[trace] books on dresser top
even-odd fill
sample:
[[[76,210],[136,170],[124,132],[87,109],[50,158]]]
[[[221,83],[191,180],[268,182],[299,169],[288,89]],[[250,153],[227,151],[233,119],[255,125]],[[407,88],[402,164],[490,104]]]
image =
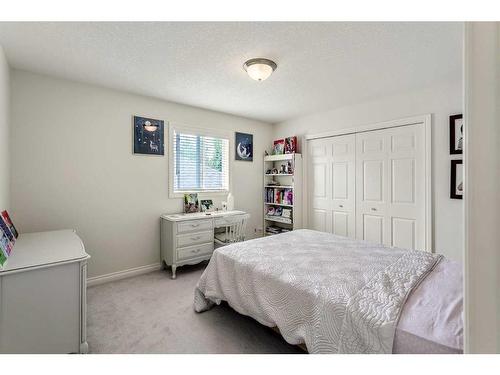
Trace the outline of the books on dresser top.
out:
[[[16,239],[18,236],[18,232],[13,224],[7,211],[2,211],[0,214],[0,269],[4,266],[12,252]]]

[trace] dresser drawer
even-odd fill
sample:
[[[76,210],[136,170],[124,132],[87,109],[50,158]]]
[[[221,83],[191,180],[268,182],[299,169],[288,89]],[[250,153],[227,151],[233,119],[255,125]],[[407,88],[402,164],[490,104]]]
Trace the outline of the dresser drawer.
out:
[[[203,231],[212,230],[213,228],[213,223],[211,219],[207,220],[194,220],[190,221],[180,222],[177,225],[177,233],[183,233],[195,231],[200,232],[198,231]]]
[[[212,253],[214,248],[214,244],[212,243],[206,243],[208,244],[204,244],[198,245],[182,248],[177,249],[177,259],[180,260],[185,260],[190,258],[194,258]]]
[[[184,247],[202,243],[213,242],[213,231],[211,230],[209,231],[201,232],[197,232],[189,234],[177,235],[177,247]]]

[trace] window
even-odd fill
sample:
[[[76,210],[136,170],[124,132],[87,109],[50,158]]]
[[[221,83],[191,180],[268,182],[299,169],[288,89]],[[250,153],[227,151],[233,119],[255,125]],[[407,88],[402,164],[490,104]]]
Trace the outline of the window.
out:
[[[229,191],[229,139],[224,137],[206,135],[199,132],[173,128],[171,132],[171,158],[173,163],[173,167],[171,171],[173,183],[173,193],[196,192],[225,192]]]

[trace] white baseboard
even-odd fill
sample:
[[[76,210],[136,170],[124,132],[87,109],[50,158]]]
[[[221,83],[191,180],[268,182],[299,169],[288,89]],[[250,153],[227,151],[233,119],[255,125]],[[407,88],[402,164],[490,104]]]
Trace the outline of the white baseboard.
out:
[[[147,273],[161,269],[162,265],[161,263],[154,263],[156,264],[147,265],[133,268],[121,271],[119,271],[107,274],[94,277],[87,278],[87,286],[90,287],[113,281],[115,281]]]

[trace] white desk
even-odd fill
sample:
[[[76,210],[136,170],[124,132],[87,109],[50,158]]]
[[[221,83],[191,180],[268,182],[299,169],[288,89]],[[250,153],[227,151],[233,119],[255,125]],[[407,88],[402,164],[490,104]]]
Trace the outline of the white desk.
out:
[[[88,256],[81,240],[73,229],[56,231],[24,234],[20,235],[4,268],[0,272],[0,353],[85,353],[89,350],[86,338],[86,272]]]
[[[172,268],[172,278],[176,279],[176,271],[177,267],[188,264],[196,264],[210,258],[214,249],[214,232],[216,219],[226,217],[231,215],[246,214],[242,211],[234,210],[232,211],[220,211],[208,213],[178,214],[167,214],[161,215],[161,258],[164,263]]]

